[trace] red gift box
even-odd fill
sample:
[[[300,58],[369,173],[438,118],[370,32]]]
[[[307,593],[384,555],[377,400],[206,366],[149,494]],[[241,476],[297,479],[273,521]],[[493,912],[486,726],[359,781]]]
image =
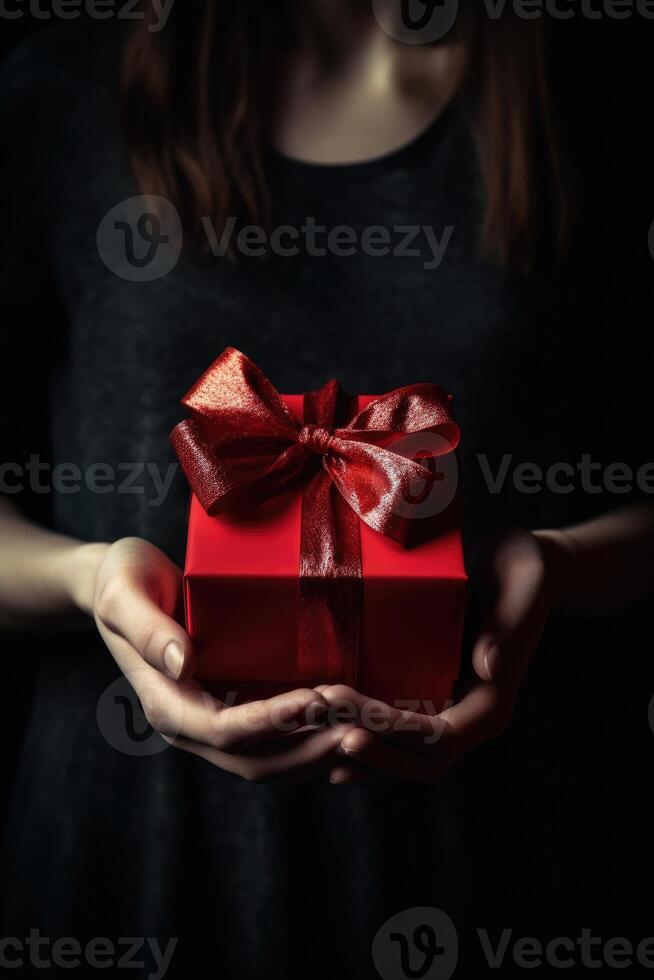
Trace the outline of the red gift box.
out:
[[[300,557],[302,521],[302,486],[297,486],[256,504],[210,517],[195,495],[191,499],[184,583],[186,623],[197,653],[197,674],[218,696],[240,702],[312,684],[335,683],[345,680],[333,666],[316,662],[316,675],[299,681]],[[366,695],[433,715],[450,702],[459,671],[467,582],[458,517],[458,496],[452,492],[446,512],[436,515],[435,535],[410,549],[359,521],[362,594],[359,649],[354,684]],[[304,398],[300,395],[281,396],[294,419],[303,423]],[[358,396],[359,411],[372,401],[374,396]],[[447,465],[442,479],[456,479]]]

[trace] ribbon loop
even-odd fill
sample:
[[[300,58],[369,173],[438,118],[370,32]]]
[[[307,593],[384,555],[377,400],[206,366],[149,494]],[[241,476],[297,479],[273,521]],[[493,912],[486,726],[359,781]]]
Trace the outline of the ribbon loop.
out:
[[[172,430],[171,440],[192,490],[210,515],[225,509],[240,493],[268,498],[281,492],[305,470],[307,480],[313,471],[309,457],[319,454],[338,492],[361,520],[380,533],[402,541],[406,521],[398,521],[398,513],[407,511],[401,502],[412,499],[417,481],[434,481],[434,475],[422,464],[393,451],[393,444],[405,436],[421,433],[439,434],[439,448],[431,454],[440,456],[453,451],[459,443],[459,430],[453,418],[449,399],[437,384],[413,384],[378,397],[339,428],[338,409],[347,399],[337,381],[330,381],[311,397],[311,417],[305,417],[303,425],[295,421],[271,381],[243,353],[228,347],[193,386],[182,402],[193,416]]]

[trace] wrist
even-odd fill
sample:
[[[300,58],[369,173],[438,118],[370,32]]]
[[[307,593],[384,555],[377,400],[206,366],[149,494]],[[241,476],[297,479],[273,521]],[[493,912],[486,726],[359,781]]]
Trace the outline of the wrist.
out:
[[[547,529],[533,532],[541,547],[545,569],[546,586],[548,593],[549,603],[552,609],[565,605],[572,596],[575,585],[576,568],[578,567],[578,558],[576,546],[565,531],[556,529]]]
[[[61,555],[56,563],[58,572],[62,575],[62,580],[65,584],[65,588],[70,601],[75,609],[89,615],[93,614],[95,585],[98,572],[109,548],[107,543],[82,543],[74,545],[72,549]]]

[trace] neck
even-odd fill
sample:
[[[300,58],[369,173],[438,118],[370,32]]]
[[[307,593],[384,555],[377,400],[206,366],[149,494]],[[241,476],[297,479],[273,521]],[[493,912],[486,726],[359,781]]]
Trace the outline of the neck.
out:
[[[329,65],[338,64],[362,54],[370,48],[387,47],[392,41],[381,31],[372,14],[370,0],[304,0],[299,5],[299,39],[303,49],[314,56],[318,55],[323,62]]]

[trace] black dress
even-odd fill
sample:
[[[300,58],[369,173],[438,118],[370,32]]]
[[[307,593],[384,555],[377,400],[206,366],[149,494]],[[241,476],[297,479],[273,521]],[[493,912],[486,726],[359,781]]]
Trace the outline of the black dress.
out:
[[[629,208],[612,198],[598,216],[590,187],[580,203],[580,242],[563,268],[525,281],[497,269],[478,249],[482,192],[463,112],[454,105],[411,146],[358,166],[312,166],[268,154],[269,177],[277,225],[367,228],[381,225],[391,233],[390,254],[314,255],[244,257],[236,264],[186,248],[167,276],[134,282],[113,271],[98,229],[105,214],[137,193],[126,168],[115,96],[116,46],[99,22],[83,31],[66,24],[16,53],[2,73],[2,129],[8,135],[4,241],[1,268],[3,313],[14,350],[3,366],[2,435],[5,459],[26,464],[31,456],[77,467],[56,493],[16,493],[14,501],[77,539],[111,541],[127,535],[143,536],[183,563],[187,489],[179,471],[165,492],[158,483],[175,463],[167,435],[182,415],[178,399],[225,346],[237,346],[257,362],[281,391],[305,391],[335,376],[351,391],[379,392],[419,380],[435,380],[452,392],[464,437],[461,452],[470,554],[481,536],[509,523],[529,527],[561,524],[621,505],[634,496],[587,492],[575,475],[573,492],[520,492],[514,484],[515,466],[561,462],[643,463],[651,419],[647,383],[651,352],[638,338],[644,241],[631,248]],[[407,785],[334,788],[325,783],[293,787],[251,786],[158,742],[116,696],[128,694],[110,655],[93,633],[44,637],[39,674],[13,791],[4,862],[5,918],[2,935],[90,936],[179,938],[168,977],[375,977],[370,950],[375,933],[390,914],[421,905],[443,908],[457,925],[462,966],[483,964],[475,928],[551,937],[610,922],[613,935],[638,928],[638,896],[648,894],[633,878],[636,856],[643,865],[646,818],[636,788],[644,770],[651,669],[636,612],[601,625],[561,624],[550,629],[506,738],[481,750],[431,790]],[[428,226],[445,248],[439,264],[423,229],[403,255],[401,226]],[[625,221],[622,253],[603,251],[615,215]],[[115,746],[121,718],[143,734],[124,752]],[[86,475],[100,462],[110,490],[89,487]],[[44,485],[56,477],[51,468],[39,476]]]

